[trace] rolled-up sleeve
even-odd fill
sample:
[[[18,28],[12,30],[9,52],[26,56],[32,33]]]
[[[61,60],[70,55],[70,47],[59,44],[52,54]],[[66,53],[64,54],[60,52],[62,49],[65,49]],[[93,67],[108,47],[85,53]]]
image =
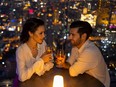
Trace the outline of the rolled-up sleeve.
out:
[[[40,57],[39,60],[35,62],[33,66],[34,66],[34,71],[35,69],[36,74],[40,76],[44,74],[45,70],[44,72],[44,62]]]
[[[52,67],[53,69],[54,64],[51,62],[49,62],[45,64],[45,71],[49,71]]]
[[[39,65],[41,64],[39,62],[38,65],[36,69],[36,74],[40,76],[42,75],[47,71],[49,71],[52,67],[53,69],[54,64],[51,62],[49,62],[43,65],[42,63],[40,67]],[[38,68],[38,66],[39,66],[39,67]]]
[[[88,51],[85,51],[81,54],[76,62],[69,68],[69,72],[71,76],[79,76],[77,75],[82,74],[88,70],[92,69],[92,68],[96,67],[97,63],[98,63],[96,59],[96,62],[94,58],[95,54],[96,53],[91,52],[87,50]]]

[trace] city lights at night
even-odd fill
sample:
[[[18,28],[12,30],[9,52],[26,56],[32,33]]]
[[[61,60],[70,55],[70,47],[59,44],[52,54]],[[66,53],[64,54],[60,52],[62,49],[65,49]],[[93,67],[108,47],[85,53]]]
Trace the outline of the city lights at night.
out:
[[[56,39],[60,41],[59,45],[60,44],[65,49],[66,55],[68,58],[70,55],[70,51],[71,47],[67,40],[69,35],[69,27],[72,21],[79,20],[88,21],[91,25],[93,29],[93,33],[89,39],[95,43],[101,51],[103,55],[109,71],[111,78],[111,87],[116,87],[116,36],[116,0],[0,0],[0,81],[0,87],[12,87],[12,78],[16,75],[15,70],[16,67],[15,52],[17,48],[20,44],[20,34],[22,30],[22,26],[28,18],[30,18],[34,17],[43,19],[45,23],[46,31],[46,37],[45,39],[48,45],[52,46],[54,49],[58,48]]]

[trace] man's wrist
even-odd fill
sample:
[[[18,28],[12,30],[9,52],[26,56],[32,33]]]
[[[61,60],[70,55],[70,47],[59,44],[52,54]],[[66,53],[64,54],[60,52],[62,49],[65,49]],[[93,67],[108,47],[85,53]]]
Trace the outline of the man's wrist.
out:
[[[65,62],[63,65],[63,66],[65,69],[69,69],[70,65],[69,63]]]

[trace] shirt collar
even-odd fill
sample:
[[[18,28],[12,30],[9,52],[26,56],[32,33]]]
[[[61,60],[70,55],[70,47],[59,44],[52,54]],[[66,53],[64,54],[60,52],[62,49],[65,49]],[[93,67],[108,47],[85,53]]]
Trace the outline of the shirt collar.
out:
[[[79,53],[81,53],[87,46],[90,42],[90,40],[85,40],[87,41],[83,44],[79,50]]]

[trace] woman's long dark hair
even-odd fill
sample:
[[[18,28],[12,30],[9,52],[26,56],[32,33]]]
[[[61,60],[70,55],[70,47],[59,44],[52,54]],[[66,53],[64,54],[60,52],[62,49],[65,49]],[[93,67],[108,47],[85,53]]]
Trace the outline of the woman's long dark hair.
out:
[[[23,26],[23,27],[20,37],[20,42],[23,43],[24,43],[28,41],[30,36],[29,35],[29,31],[33,33],[37,30],[38,27],[44,25],[44,21],[40,19],[35,18],[31,18],[27,20]]]

